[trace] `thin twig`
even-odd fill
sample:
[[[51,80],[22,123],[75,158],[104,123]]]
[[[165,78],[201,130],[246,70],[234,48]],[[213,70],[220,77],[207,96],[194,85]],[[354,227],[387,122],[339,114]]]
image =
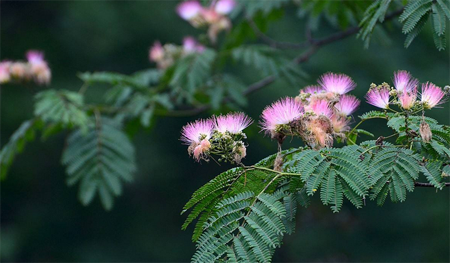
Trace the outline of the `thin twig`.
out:
[[[250,26],[258,37],[265,42],[270,46],[274,48],[283,49],[295,49],[304,48],[308,46],[310,44],[307,42],[298,43],[288,42],[278,41],[271,38],[265,34],[261,31],[253,20],[254,19],[248,18],[248,22]]]
[[[415,182],[414,181],[414,186],[419,187],[434,187],[433,185],[429,183]],[[445,183],[444,186],[446,187],[450,187],[450,183]]]

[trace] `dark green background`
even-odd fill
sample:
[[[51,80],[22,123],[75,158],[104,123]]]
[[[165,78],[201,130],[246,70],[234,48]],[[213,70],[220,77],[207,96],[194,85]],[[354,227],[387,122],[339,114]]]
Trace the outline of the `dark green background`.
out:
[[[197,164],[186,155],[186,148],[178,140],[180,127],[196,118],[162,118],[157,120],[152,130],[139,132],[134,138],[139,169],[134,183],[126,185],[123,196],[118,198],[112,211],[105,212],[97,199],[91,206],[84,207],[77,201],[77,187],[68,188],[65,183],[64,167],[59,162],[66,134],[58,135],[44,142],[35,141],[16,160],[6,180],[1,183],[1,259],[5,261],[31,261],[126,262],[189,261],[195,246],[190,240],[192,228],[181,232],[180,227],[184,219],[180,214],[182,207],[194,190],[228,167],[209,163]],[[29,2],[1,1],[1,59],[22,59],[27,49],[43,49],[54,76],[50,88],[76,90],[83,84],[76,76],[76,72],[95,71],[112,71],[130,73],[153,66],[148,61],[148,48],[155,41],[180,43],[184,35],[200,33],[177,17],[174,11],[175,1],[131,1],[127,2],[85,1],[55,1]],[[336,261],[343,262],[449,262],[449,188],[437,193],[431,188],[419,188],[407,197],[407,202],[399,204],[386,203],[382,209],[370,201],[364,209],[355,210],[347,201],[339,214],[334,214],[315,197],[311,207],[299,209],[297,231],[294,235],[286,237],[284,246],[276,252],[274,260],[282,262]],[[245,111],[256,120],[264,106],[283,96],[296,94],[302,85],[314,83],[318,76],[328,71],[341,72],[352,76],[359,85],[353,93],[362,98],[371,83],[391,82],[393,71],[400,69],[407,70],[422,81],[429,80],[441,86],[449,84],[449,51],[438,52],[435,48],[429,31],[422,33],[408,50],[403,47],[404,37],[398,28],[393,28],[388,34],[390,39],[374,42],[368,50],[363,49],[363,43],[354,37],[323,47],[304,67],[311,77],[295,89],[280,81],[251,96]],[[5,144],[10,136],[22,121],[32,118],[33,95],[43,87],[6,85],[1,88],[1,145]],[[302,22],[296,18],[294,11],[289,11],[286,18],[271,24],[268,34],[280,40],[301,41],[304,35]],[[245,163],[250,164],[276,151],[276,144],[259,132],[255,123],[248,131],[250,145]],[[229,69],[238,73],[248,84],[257,79],[254,69],[237,66]],[[435,109],[429,114],[445,124],[449,124],[448,102],[445,109]],[[389,135],[384,123],[375,121],[364,126],[379,135]],[[92,88],[87,93],[88,101],[98,100],[105,88]],[[325,36],[333,30],[324,26],[315,36]],[[364,103],[356,115],[374,108]],[[300,142],[294,141],[290,146],[298,146]]]

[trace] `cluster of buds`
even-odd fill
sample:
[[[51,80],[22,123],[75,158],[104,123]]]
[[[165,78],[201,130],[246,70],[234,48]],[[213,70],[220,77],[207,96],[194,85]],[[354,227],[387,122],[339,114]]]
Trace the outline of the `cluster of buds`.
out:
[[[202,27],[208,27],[208,35],[212,43],[216,42],[217,36],[221,31],[225,30],[229,30],[231,27],[231,22],[227,15],[233,10],[237,3],[233,0],[214,0],[209,7],[204,7],[196,0],[189,0],[179,4],[176,10],[179,16],[183,19],[190,22],[191,25],[197,28]]]
[[[394,84],[392,88],[386,83],[382,83],[380,86],[372,83],[366,97],[368,103],[383,109],[389,109],[390,105],[396,105],[400,108],[406,111],[412,111],[424,109],[424,110],[433,108],[438,105],[444,103],[446,100],[445,96],[450,94],[450,91],[441,89],[441,88],[430,82],[422,83],[421,88],[421,93],[418,92],[419,81],[411,76],[409,72],[400,70],[394,73]]]
[[[285,98],[278,101],[269,106],[263,111],[262,116],[263,121],[261,123],[262,129],[281,144],[287,136],[300,136],[306,144],[315,149],[319,149],[325,147],[331,147],[335,138],[346,139],[345,132],[349,130],[350,116],[357,108],[361,102],[356,97],[345,94],[354,89],[356,85],[351,78],[343,74],[326,73],[318,81],[318,85],[308,86],[301,90],[299,95],[294,98]]]
[[[149,57],[150,61],[155,62],[160,69],[165,69],[169,67],[178,59],[187,55],[194,53],[202,53],[205,49],[204,45],[199,44],[195,38],[188,36],[183,39],[183,45],[179,46],[172,44],[165,44],[164,46],[158,41],[154,43],[149,52]]]
[[[188,153],[197,161],[203,160],[208,161],[214,155],[218,156],[218,161],[235,163],[239,164],[246,155],[246,146],[243,140],[247,138],[243,130],[249,126],[253,121],[243,113],[230,113],[226,115],[214,116],[212,118],[204,120],[198,120],[183,127],[182,132],[181,140],[188,145]]]
[[[51,71],[47,63],[44,59],[43,53],[38,51],[28,51],[26,55],[27,62],[23,61],[4,61],[0,62],[0,84],[17,81],[18,82],[30,81],[34,81],[38,84],[41,85],[45,84],[46,85],[50,83],[51,77]]]

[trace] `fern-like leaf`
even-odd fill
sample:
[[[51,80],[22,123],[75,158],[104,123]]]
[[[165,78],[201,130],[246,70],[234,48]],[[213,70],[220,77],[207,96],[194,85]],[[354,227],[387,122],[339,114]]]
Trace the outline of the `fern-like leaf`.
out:
[[[89,125],[87,134],[78,129],[69,136],[67,147],[63,153],[62,159],[62,163],[66,165],[66,171],[68,175],[67,183],[72,186],[79,181],[79,198],[83,205],[88,205],[92,201],[96,193],[98,193],[104,208],[108,210],[112,208],[113,204],[113,197],[121,194],[122,190],[122,181],[132,181],[132,175],[136,169],[135,163],[134,148],[127,136],[122,132],[117,124],[106,118],[97,118],[95,124]]]
[[[75,92],[65,91],[47,90],[37,94],[35,98],[36,100],[34,112],[35,116],[40,117],[43,121],[51,123],[59,123],[65,127],[78,127],[85,129],[88,122],[88,117],[86,113],[83,109],[84,104],[82,95]]]
[[[35,138],[36,131],[42,128],[43,124],[40,119],[36,118],[36,119],[29,120],[22,123],[18,129],[13,133],[10,139],[6,145],[5,144],[0,153],[0,180],[5,179],[8,171],[16,155],[22,152],[27,142],[33,141]]]

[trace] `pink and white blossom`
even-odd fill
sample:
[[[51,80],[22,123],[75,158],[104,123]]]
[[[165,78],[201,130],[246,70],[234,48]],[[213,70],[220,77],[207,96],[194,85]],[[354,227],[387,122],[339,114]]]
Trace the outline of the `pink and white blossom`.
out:
[[[325,116],[329,118],[333,115],[333,112],[328,101],[326,100],[320,99],[314,101],[308,105],[308,109],[307,110],[319,116],[321,115]]]
[[[303,109],[300,103],[296,102],[294,98],[285,97],[287,98],[281,99],[266,107],[262,113],[261,117],[263,119],[261,123],[262,129],[268,132],[274,132],[278,125],[288,124],[293,121],[296,120],[303,115]]]
[[[330,119],[333,127],[334,132],[339,133],[341,133],[349,130],[350,127],[349,126],[350,121],[348,118],[334,114]]]
[[[300,91],[300,93],[313,94],[315,94],[323,92],[324,90],[321,86],[315,85],[310,85],[312,86],[307,86]]]
[[[187,53],[192,53],[196,52],[201,53],[204,51],[205,47],[202,45],[198,43],[196,39],[190,36],[188,36],[183,39],[183,50]]]
[[[352,114],[357,108],[360,104],[360,102],[356,97],[349,95],[342,95],[339,100],[339,102],[335,104],[335,109],[341,114],[347,116]]]
[[[26,56],[30,66],[29,70],[28,75],[29,78],[34,77],[35,81],[39,84],[46,84],[50,83],[51,77],[51,71],[47,63],[44,59],[44,57],[43,52],[38,51],[34,50],[31,50],[27,52]]]
[[[29,50],[26,55],[27,59],[30,64],[35,64],[46,63],[44,59],[44,56],[42,52],[35,50]]]
[[[9,68],[11,63],[9,62],[1,62],[0,65],[0,84],[4,83],[9,82],[10,78],[11,78]]]
[[[402,70],[401,70],[394,73],[394,86],[397,91],[402,92],[410,92],[415,88],[418,86],[419,82],[417,79],[413,78],[409,72]]]
[[[374,88],[375,89],[370,89],[366,95],[366,99],[368,103],[379,108],[385,109],[389,108],[389,89],[385,88],[378,89]]]
[[[412,89],[414,90],[409,91],[405,91],[400,94],[399,93],[398,99],[399,97],[400,106],[404,109],[408,110],[412,108],[414,105],[416,101],[417,97],[417,88]]]
[[[209,24],[216,24],[220,21],[223,16],[211,8],[204,8],[206,9],[202,9],[200,13],[203,20],[207,22]]]
[[[149,54],[149,59],[154,62],[156,62],[162,60],[164,57],[164,49],[159,41],[156,41],[151,48]]]
[[[236,2],[233,0],[220,0],[218,1],[217,1],[214,7],[214,9],[217,13],[225,15],[229,14],[233,10],[236,5]]]
[[[348,76],[344,74],[329,73],[325,73],[327,74],[322,75],[318,81],[324,90],[338,94],[344,94],[354,89],[356,86],[355,82]]]
[[[190,20],[198,16],[203,9],[203,8],[199,2],[195,0],[190,0],[181,3],[177,6],[176,10],[179,16],[185,20]]]
[[[215,130],[216,130],[221,133],[229,132],[233,134],[237,134],[240,133],[246,128],[253,122],[248,116],[243,113],[230,113],[226,115],[222,115],[215,118]]]
[[[423,83],[422,86],[421,101],[424,106],[426,109],[430,109],[436,106],[445,102],[444,98],[445,94],[440,87],[437,86],[432,83],[428,82],[427,83]]]
[[[182,133],[181,140],[188,145],[196,144],[200,144],[202,140],[210,140],[214,125],[213,120],[209,119],[204,120],[202,119],[188,124],[182,128]]]

